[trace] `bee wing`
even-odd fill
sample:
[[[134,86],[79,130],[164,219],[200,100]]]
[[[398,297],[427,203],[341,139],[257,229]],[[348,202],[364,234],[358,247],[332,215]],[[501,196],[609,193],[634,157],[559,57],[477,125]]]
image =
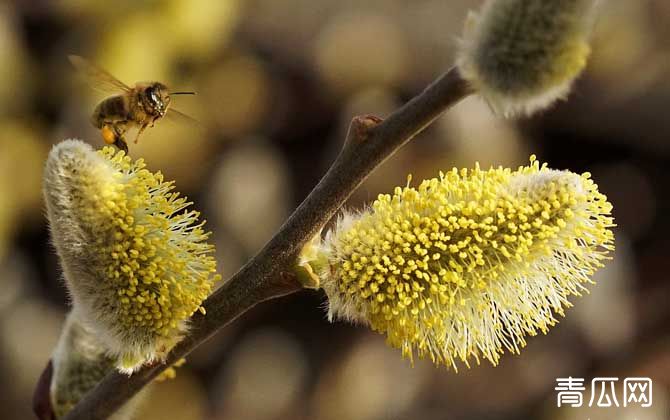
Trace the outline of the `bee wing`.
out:
[[[127,92],[131,90],[131,88],[111,75],[110,73],[87,60],[82,57],[75,55],[69,55],[68,58],[77,71],[85,77],[88,83],[93,89],[106,93],[112,93]]]
[[[200,122],[194,118],[188,115],[173,108],[169,108],[166,114],[167,119],[177,122],[183,122],[197,126],[201,126]]]

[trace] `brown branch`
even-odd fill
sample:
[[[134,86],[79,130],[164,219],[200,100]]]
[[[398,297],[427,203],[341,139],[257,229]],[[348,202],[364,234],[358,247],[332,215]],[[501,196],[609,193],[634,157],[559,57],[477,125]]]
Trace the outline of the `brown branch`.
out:
[[[233,276],[224,286],[209,297],[204,304],[208,315],[194,317],[190,334],[172,350],[164,364],[143,367],[140,371],[129,377],[117,372],[110,373],[66,416],[65,420],[93,420],[107,418],[168,366],[180,359],[242,313],[262,301],[292,293],[301,289],[300,284],[290,272],[300,250],[338,210],[351,194],[376,167],[436,119],[444,111],[471,93],[471,88],[460,76],[456,68],[452,68],[414,98],[383,121],[373,116],[356,117],[352,122],[343,149],[326,174],[265,247]]]

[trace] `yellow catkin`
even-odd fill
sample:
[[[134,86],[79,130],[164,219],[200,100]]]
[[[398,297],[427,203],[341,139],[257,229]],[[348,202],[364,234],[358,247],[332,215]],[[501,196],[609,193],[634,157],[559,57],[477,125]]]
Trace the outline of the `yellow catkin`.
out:
[[[73,299],[73,304],[98,334],[110,353],[118,357],[117,368],[130,372],[145,362],[161,358],[181,337],[186,328],[186,320],[196,311],[204,311],[200,305],[210,292],[214,281],[218,280],[215,261],[211,254],[215,249],[206,242],[209,235],[198,221],[199,213],[186,208],[191,204],[174,190],[173,183],[164,181],[162,174],[149,172],[141,159],[136,161],[109,146],[96,153],[89,146],[77,141],[66,141],[54,147],[48,160],[45,175],[45,194],[53,239],[63,264],[66,281]]]
[[[314,261],[328,261],[327,266],[321,266],[321,285],[328,295],[330,315],[369,324],[372,329],[386,335],[389,344],[402,350],[404,357],[428,356],[436,363],[456,367],[459,360],[467,364],[484,358],[496,365],[505,348],[516,354],[526,343],[525,336],[547,331],[570,304],[568,297],[584,292],[593,272],[600,267],[613,247],[611,206],[587,174],[579,175],[565,171],[552,170],[538,163],[533,156],[530,165],[517,169],[454,169],[415,187],[396,188],[392,195],[380,195],[367,211],[354,215],[345,215],[319,248]]]

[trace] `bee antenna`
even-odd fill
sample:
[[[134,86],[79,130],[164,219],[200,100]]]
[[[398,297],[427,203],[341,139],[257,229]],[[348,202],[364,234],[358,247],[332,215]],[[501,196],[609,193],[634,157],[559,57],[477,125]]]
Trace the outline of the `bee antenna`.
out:
[[[182,92],[171,92],[170,95],[195,95],[198,93],[191,91],[186,91]]]

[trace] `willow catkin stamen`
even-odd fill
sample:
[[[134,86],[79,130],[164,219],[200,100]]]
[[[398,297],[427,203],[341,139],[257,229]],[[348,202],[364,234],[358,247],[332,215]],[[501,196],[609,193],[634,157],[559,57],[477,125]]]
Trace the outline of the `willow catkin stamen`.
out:
[[[385,335],[390,345],[401,349],[404,356],[430,357],[435,363],[456,367],[458,360],[466,364],[485,359],[496,365],[504,349],[517,354],[528,336],[547,331],[571,304],[569,299],[586,291],[595,270],[602,266],[613,246],[611,206],[588,175],[549,169],[531,157],[531,164],[514,171],[502,168],[453,170],[421,183],[418,187],[396,188],[392,195],[380,195],[370,208],[358,214],[346,213],[324,241],[303,253],[303,264],[312,264],[320,274],[320,284],[327,294],[330,316],[360,322]]]
[[[218,279],[212,246],[206,242],[209,235],[198,221],[199,213],[186,208],[191,204],[176,192],[172,182],[164,182],[162,174],[149,172],[141,159],[136,161],[108,146],[98,153],[81,141],[69,140],[56,145],[52,150],[46,163],[44,189],[52,238],[62,263],[65,280],[75,308],[82,315],[81,320],[90,326],[111,355],[117,358],[117,367],[122,371],[130,373],[146,362],[162,359],[187,330],[187,321],[195,311],[205,312],[201,304],[211,291],[213,283]]]

